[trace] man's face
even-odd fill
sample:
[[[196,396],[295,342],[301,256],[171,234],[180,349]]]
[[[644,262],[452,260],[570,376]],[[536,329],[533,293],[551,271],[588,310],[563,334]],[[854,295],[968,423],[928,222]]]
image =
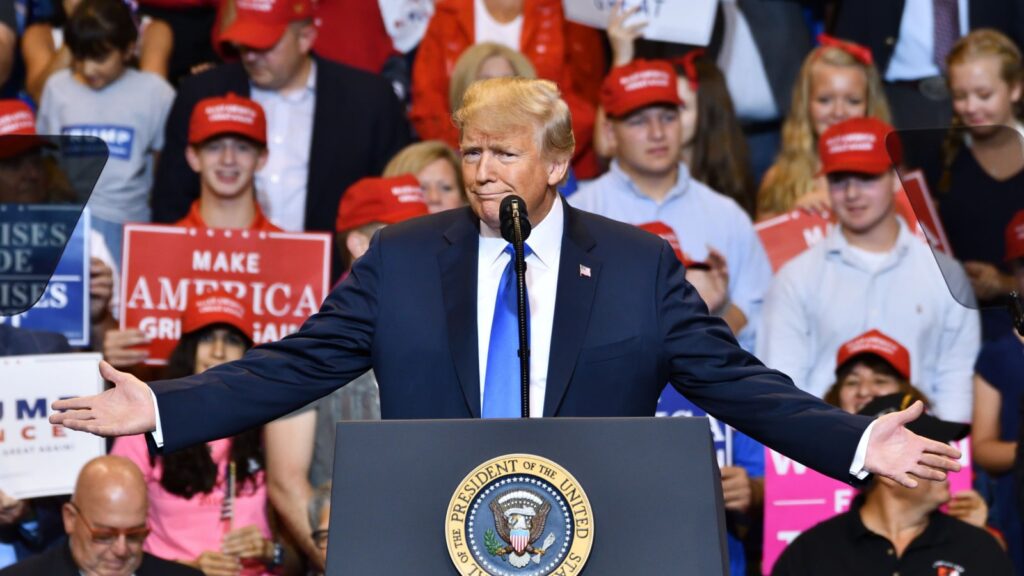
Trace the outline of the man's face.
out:
[[[204,188],[223,198],[235,198],[251,188],[255,172],[262,168],[267,159],[267,151],[254,142],[242,137],[228,135],[214,138],[205,142],[198,146],[189,146],[186,151],[186,157],[192,169],[198,173]]]
[[[869,232],[894,214],[894,194],[897,181],[891,170],[879,175],[872,175],[848,172],[828,174],[829,194],[833,208],[843,228],[850,232],[861,234]]]
[[[111,50],[106,56],[99,58],[74,59],[72,65],[73,69],[80,77],[84,83],[94,90],[100,90],[111,84],[121,76],[127,66],[127,62],[131,55],[131,50],[122,51],[118,50]]]
[[[607,125],[609,140],[615,144],[616,157],[624,171],[632,176],[658,178],[672,175],[679,164],[683,133],[679,108],[675,106],[653,105],[638,110],[620,119],[612,119]]]
[[[65,504],[63,511],[64,526],[69,538],[72,555],[76,564],[85,576],[130,576],[137,570],[142,560],[143,539],[124,534],[124,530],[145,529],[147,524],[147,501],[143,490],[114,489],[105,495],[97,495],[90,497],[76,498],[75,504]]]
[[[561,160],[545,158],[538,143],[537,127],[527,126],[499,133],[486,131],[467,125],[463,133],[461,142],[463,174],[471,207],[482,221],[495,230],[500,230],[500,204],[503,198],[511,194],[519,195],[525,201],[531,223],[536,224],[546,216],[557,194],[555,187],[561,180],[568,168],[568,159]]]
[[[311,49],[316,36],[315,28],[311,24],[299,23],[292,23],[286,29],[283,35],[274,46],[266,50],[256,50],[242,46],[238,47],[243,66],[254,85],[264,90],[278,90],[289,86],[300,71]]]
[[[847,412],[856,414],[873,400],[878,397],[900,392],[900,382],[892,376],[887,374],[876,372],[863,363],[857,363],[840,385],[839,394],[840,408]]]

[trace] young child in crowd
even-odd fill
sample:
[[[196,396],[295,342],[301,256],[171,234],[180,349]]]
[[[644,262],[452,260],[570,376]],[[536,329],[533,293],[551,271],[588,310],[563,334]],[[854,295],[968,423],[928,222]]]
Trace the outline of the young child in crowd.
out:
[[[93,227],[103,235],[116,263],[120,264],[122,249],[122,226],[124,222],[146,222],[150,220],[149,193],[152,186],[154,165],[163,146],[164,127],[174,96],[172,87],[159,76],[130,67],[138,33],[129,8],[120,0],[83,0],[64,27],[65,41],[71,54],[71,67],[53,74],[44,87],[36,126],[40,133],[98,137],[108,145],[109,157],[90,199]]]

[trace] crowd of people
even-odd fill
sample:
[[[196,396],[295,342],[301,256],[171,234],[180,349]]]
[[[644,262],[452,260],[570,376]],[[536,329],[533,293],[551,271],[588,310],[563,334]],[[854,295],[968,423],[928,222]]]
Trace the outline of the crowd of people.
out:
[[[331,283],[341,282],[383,227],[468,204],[459,129],[451,119],[473,81],[510,76],[551,80],[571,110],[575,142],[567,175],[557,183],[567,205],[642,228],[669,241],[709,311],[723,321],[741,346],[809,392],[851,413],[877,415],[912,398],[926,401],[930,414],[917,433],[941,441],[971,437],[976,490],[951,495],[943,482],[914,490],[877,478],[859,495],[851,510],[804,533],[778,559],[773,574],[936,573],[1024,574],[1024,533],[1015,475],[1024,345],[999,307],[1011,292],[1024,292],[1024,124],[1024,5],[1002,0],[906,0],[902,12],[873,22],[860,1],[722,0],[709,47],[645,41],[638,6],[611,5],[605,31],[568,21],[558,0],[344,0],[257,0],[15,0],[0,8],[0,136],[94,136],[107,143],[108,160],[89,198],[92,345],[111,365],[147,378],[188,376],[239,358],[257,341],[249,305],[227,291],[190,294],[180,314],[181,337],[164,368],[147,364],[150,334],[118,317],[126,222],[269,232],[326,232],[332,236]],[[335,421],[381,418],[376,377],[371,370],[325,398],[255,430],[172,453],[151,457],[145,436],[123,437],[81,471],[72,497],[17,500],[0,491],[0,574],[170,574],[302,574],[324,570]],[[762,448],[746,437],[750,459],[722,464],[732,574],[760,574],[765,461]],[[756,226],[794,211],[826,216],[833,222],[820,241],[775,271]],[[953,255],[933,250],[897,209],[902,173],[916,167],[922,170]],[[39,201],[23,186],[46,186],[36,164],[41,151],[0,148],[0,203]],[[0,325],[0,355],[69,352],[62,336]],[[899,150],[904,129],[928,129],[937,135],[916,148]],[[228,523],[221,513],[226,499],[235,509]],[[465,177],[486,178],[478,167]]]

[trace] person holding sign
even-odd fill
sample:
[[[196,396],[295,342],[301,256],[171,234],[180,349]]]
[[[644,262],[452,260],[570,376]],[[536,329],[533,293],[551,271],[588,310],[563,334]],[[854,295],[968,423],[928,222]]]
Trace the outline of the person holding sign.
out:
[[[273,541],[268,522],[265,471],[260,428],[252,428],[237,435],[151,459],[143,435],[118,438],[110,453],[130,459],[141,469],[150,493],[149,511],[152,531],[144,549],[152,555],[197,567],[207,574],[262,574],[264,567],[281,563],[280,549]],[[226,294],[214,293],[193,298],[182,319],[182,338],[172,354],[166,373],[170,377],[198,374],[212,367],[240,358],[252,345],[252,322],[246,306]]]
[[[705,410],[782,453],[834,477],[853,482],[875,472],[912,487],[920,480],[942,480],[947,470],[959,470],[957,449],[910,433],[904,425],[922,414],[921,404],[874,420],[844,413],[795,388],[788,377],[767,368],[738,345],[724,321],[709,314],[667,242],[634,227],[567,206],[557,193],[575,149],[568,106],[553,82],[502,77],[472,84],[454,118],[459,129],[470,207],[445,211],[383,228],[321,308],[295,335],[251,349],[243,358],[185,378],[148,385],[101,362],[101,374],[115,385],[100,395],[56,401],[50,422],[108,437],[151,432],[155,445],[168,452],[237,433],[296,409],[348,383],[372,367],[380,384],[382,418],[401,419],[492,417],[493,402],[525,408],[532,417],[650,416],[667,381]],[[495,295],[511,259],[500,233],[500,204],[511,194],[521,195],[531,223],[527,276],[530,310],[531,365],[529,405],[519,406],[518,387],[508,385],[507,372],[486,373],[492,337],[502,355],[515,354],[500,331],[491,332],[494,310],[506,307]]]
[[[914,366],[923,367],[916,383],[931,400],[938,417],[963,423],[971,420],[971,381],[973,364],[980,347],[980,320],[977,312],[962,306],[951,296],[935,259],[949,259],[916,238],[897,214],[894,199],[899,183],[884,142],[893,128],[876,118],[849,119],[826,129],[819,140],[819,154],[832,205],[839,222],[823,240],[789,262],[775,275],[765,300],[762,331],[757,336],[757,354],[769,366],[789,374],[799,388],[822,397],[832,383],[835,357],[842,344],[871,325],[906,345]],[[960,271],[958,280],[970,291],[966,277],[957,263],[948,260],[940,269]]]

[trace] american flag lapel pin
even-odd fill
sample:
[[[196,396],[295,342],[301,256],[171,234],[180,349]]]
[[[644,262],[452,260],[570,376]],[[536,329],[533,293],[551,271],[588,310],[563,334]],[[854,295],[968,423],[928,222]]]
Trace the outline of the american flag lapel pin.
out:
[[[579,269],[579,274],[581,278],[591,278],[591,268],[587,266],[580,264]]]

